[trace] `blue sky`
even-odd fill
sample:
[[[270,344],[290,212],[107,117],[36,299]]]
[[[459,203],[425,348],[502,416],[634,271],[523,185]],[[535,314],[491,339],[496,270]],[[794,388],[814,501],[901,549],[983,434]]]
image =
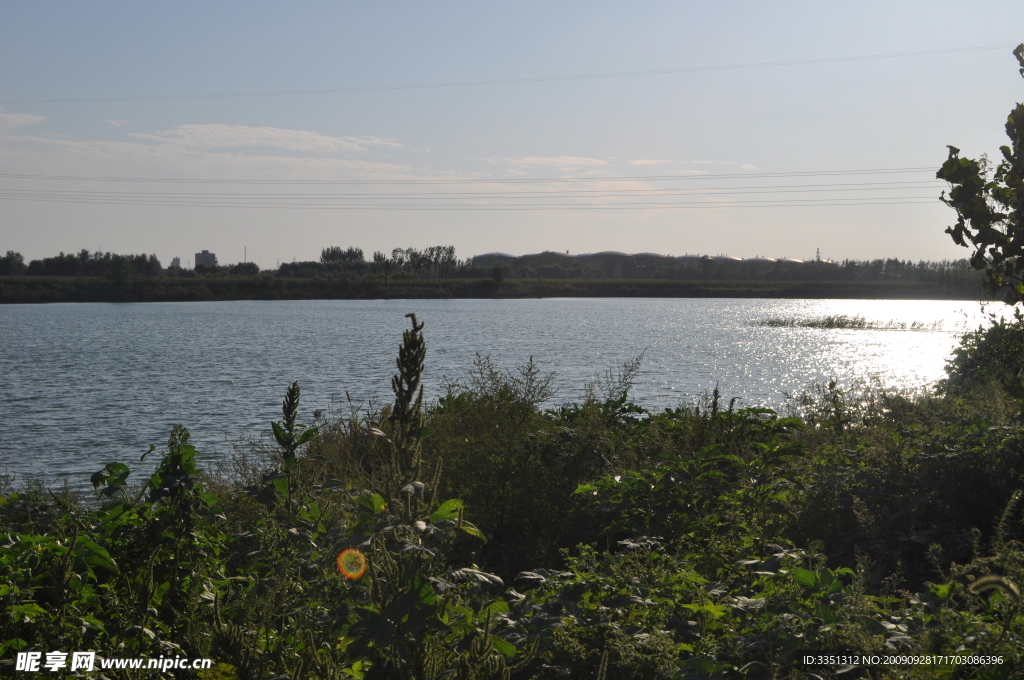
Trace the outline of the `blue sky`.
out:
[[[453,243],[458,253],[614,250],[802,257],[873,258],[941,259],[966,255],[942,231],[952,221],[933,178],[951,143],[968,155],[997,153],[1007,112],[1024,92],[1010,49],[620,77],[335,93],[191,98],[182,96],[421,85],[741,65],[1018,44],[1024,39],[1024,2],[703,3],[226,3],[163,3],[6,3],[0,6],[0,218],[0,250],[15,249],[30,259],[81,248],[158,254],[164,262],[207,248],[228,262],[315,259],[324,245],[358,246],[367,251]]]

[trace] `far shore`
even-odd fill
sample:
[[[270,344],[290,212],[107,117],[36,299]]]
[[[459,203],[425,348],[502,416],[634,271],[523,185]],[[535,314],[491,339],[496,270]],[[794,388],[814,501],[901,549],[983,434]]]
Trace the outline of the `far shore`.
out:
[[[502,299],[568,297],[702,298],[883,299],[930,299],[977,300],[983,297],[979,289],[953,285],[938,285],[932,282],[873,281],[668,280],[636,279],[454,279],[447,281],[416,279],[391,280],[386,284],[378,277],[289,278],[267,276],[190,278],[139,278],[118,284],[101,277],[64,277],[0,276],[0,304],[18,304],[76,302],[170,302],[193,301],[357,299]]]

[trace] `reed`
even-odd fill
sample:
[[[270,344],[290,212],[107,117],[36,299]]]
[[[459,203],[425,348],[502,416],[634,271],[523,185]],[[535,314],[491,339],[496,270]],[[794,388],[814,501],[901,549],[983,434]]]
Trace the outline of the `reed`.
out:
[[[886,322],[870,321],[862,316],[833,315],[805,318],[791,317],[773,317],[753,322],[752,325],[767,327],[800,327],[826,329],[885,330],[901,330],[930,331],[941,330],[945,324],[942,320],[927,322],[916,320],[910,322],[891,320]]]

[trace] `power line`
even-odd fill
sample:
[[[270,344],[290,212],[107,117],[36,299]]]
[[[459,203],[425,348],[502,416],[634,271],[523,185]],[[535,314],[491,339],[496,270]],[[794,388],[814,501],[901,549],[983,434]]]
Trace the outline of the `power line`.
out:
[[[128,197],[166,199],[233,199],[276,200],[329,199],[340,200],[458,200],[505,199],[534,200],[552,197],[567,198],[642,198],[654,196],[716,196],[741,194],[782,193],[852,192],[861,191],[900,191],[925,188],[922,184],[938,188],[946,185],[937,181],[843,184],[784,185],[745,187],[709,187],[668,190],[662,189],[634,189],[509,192],[499,193],[443,192],[430,194],[421,192],[409,193],[371,193],[363,194],[341,193],[293,193],[271,194],[264,193],[142,192],[29,189],[0,190],[0,195],[36,195],[42,197],[74,197],[91,196],[99,198]]]
[[[388,185],[502,184],[575,183],[637,181],[694,181],[714,179],[804,177],[848,176],[870,174],[905,174],[937,171],[934,166],[919,167],[777,172],[760,172],[672,175],[528,178],[506,179],[472,178],[406,179],[325,180],[244,179],[111,177],[99,176],[22,174],[18,173],[0,173],[0,178],[57,181],[77,181],[143,183],[280,185]]]
[[[945,186],[941,181],[897,178],[899,174],[933,173],[932,167],[745,173],[721,173],[716,175],[587,177],[500,180],[484,179],[336,180],[280,180],[129,178],[65,175],[0,174],[0,180],[47,180],[79,184],[117,182],[196,185],[214,187],[233,185],[260,186],[391,186],[391,191],[280,192],[103,190],[88,188],[46,188],[14,187],[0,188],[0,200],[46,203],[172,207],[239,208],[289,210],[448,211],[640,210],[881,205],[935,203],[937,196],[907,193]],[[722,181],[682,186],[608,186],[590,189],[594,182],[660,182],[697,179]],[[809,178],[835,179],[864,177],[870,175],[880,177],[874,181],[777,183],[788,179]],[[445,190],[472,186],[489,187],[483,190]],[[775,180],[769,184],[748,184],[752,180]],[[415,190],[420,187],[436,187],[436,191]],[[728,180],[743,180],[747,185],[732,183]],[[759,198],[768,193],[773,198]]]
[[[300,90],[202,94],[129,96],[82,98],[21,99],[0,100],[0,104],[89,103],[132,101],[152,101],[235,98],[329,94],[416,90],[553,82],[606,79],[762,68],[900,58],[1009,49],[1016,47],[1011,44],[999,45],[836,57],[726,65],[573,75],[547,76],[430,83],[426,84],[392,85]]]
[[[938,200],[936,196],[875,197],[836,199],[799,199],[789,198],[777,201],[772,200],[687,203],[672,202],[640,203],[621,205],[602,203],[573,203],[495,204],[473,205],[459,204],[446,206],[430,205],[362,204],[287,204],[212,202],[197,203],[184,201],[133,200],[128,198],[108,199],[93,197],[70,197],[8,196],[0,195],[2,199],[34,202],[175,207],[205,207],[300,210],[364,210],[387,211],[441,211],[498,210],[505,211],[528,210],[621,210],[722,208],[745,207],[803,207],[826,206],[885,205],[934,203]]]

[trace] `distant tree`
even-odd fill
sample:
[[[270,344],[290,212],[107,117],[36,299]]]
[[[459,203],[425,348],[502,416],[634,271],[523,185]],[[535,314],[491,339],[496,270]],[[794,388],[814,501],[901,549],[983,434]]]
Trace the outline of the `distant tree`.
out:
[[[428,276],[433,277],[435,281],[439,278],[440,270],[440,263],[442,255],[440,246],[430,246],[423,251],[423,258],[425,266],[428,270]]]
[[[949,193],[943,192],[942,201],[957,212],[958,222],[945,230],[958,245],[975,249],[970,261],[973,268],[984,271],[986,291],[994,295],[1000,294],[1007,303],[1014,304],[1024,301],[1024,104],[1018,103],[1008,116],[1005,131],[1012,144],[1000,147],[1002,160],[993,168],[985,155],[976,160],[959,157],[960,150],[950,145],[948,158],[936,175],[950,184]],[[1020,65],[1020,73],[1024,77],[1024,42],[1013,51]]]
[[[392,252],[391,260],[393,269],[397,272],[407,265],[408,259],[407,250],[400,248],[394,248]]]
[[[127,288],[131,282],[134,274],[133,264],[130,257],[116,255],[111,258],[109,266],[106,273],[106,277],[113,286],[120,288]]]
[[[424,251],[422,257],[424,264],[430,268],[430,272],[436,280],[443,276],[446,281],[451,270],[457,263],[454,246],[431,246]]]
[[[413,278],[417,278],[419,273],[428,262],[428,257],[425,253],[413,248],[408,248],[403,250],[404,260],[405,266],[411,270]]]
[[[364,254],[361,248],[350,247],[344,250],[337,246],[333,246],[328,248],[324,248],[321,253],[320,262],[324,264],[340,263],[345,264],[351,264],[364,262]]]
[[[222,268],[218,265],[209,265],[201,263],[197,263],[194,268],[195,274],[202,276],[215,276],[220,273]]]
[[[229,267],[227,272],[232,276],[256,276],[260,274],[259,266],[252,262],[245,262],[243,263],[238,263]]]
[[[153,277],[162,275],[163,269],[157,255],[117,255],[112,253],[90,252],[82,249],[78,254],[66,254],[62,252],[56,256],[30,262],[25,273],[32,276],[108,276],[112,267],[128,271],[132,276]]]
[[[333,245],[332,247],[324,248],[321,253],[320,262],[325,264],[342,261],[345,252],[339,247]]]
[[[15,275],[23,273],[26,269],[23,256],[19,253],[9,249],[4,256],[0,258],[0,275]]]
[[[373,260],[383,272],[385,280],[385,286],[388,286],[389,275],[393,264],[393,260],[387,257],[383,252],[375,251],[373,255]]]
[[[563,268],[558,264],[548,264],[539,266],[536,270],[537,276],[541,278],[562,278],[563,274]]]
[[[451,245],[447,246],[442,246],[443,251],[442,253],[441,266],[445,282],[447,282],[450,271],[458,265],[458,261],[455,252],[455,247]]]

